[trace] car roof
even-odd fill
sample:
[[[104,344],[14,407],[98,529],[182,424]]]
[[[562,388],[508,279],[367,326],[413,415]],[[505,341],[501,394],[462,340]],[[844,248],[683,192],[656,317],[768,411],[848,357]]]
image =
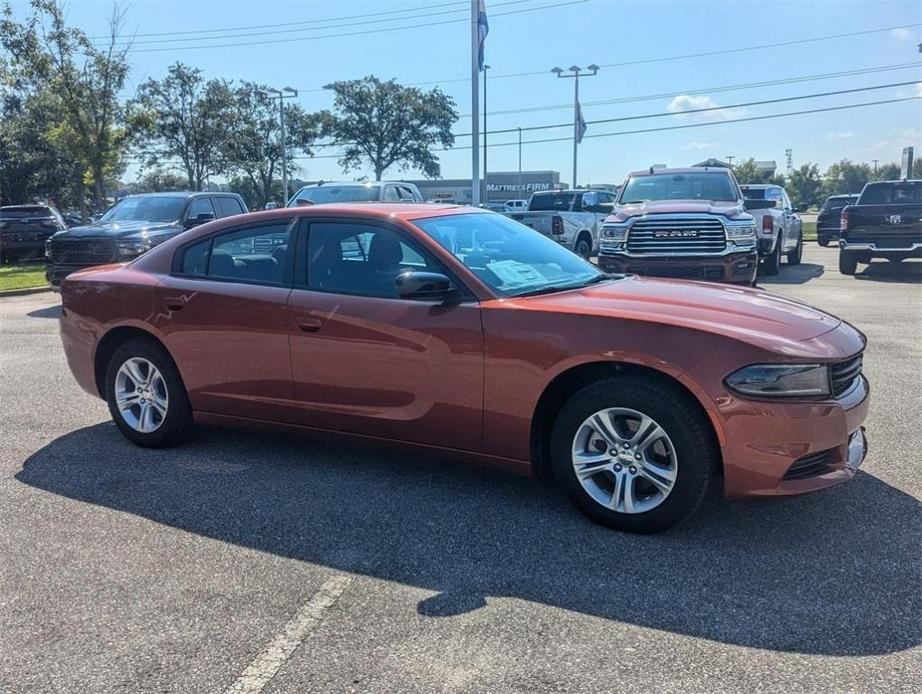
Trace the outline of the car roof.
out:
[[[164,191],[162,192],[140,193],[127,195],[125,198],[132,197],[185,197],[189,198],[193,197],[210,196],[225,196],[240,197],[235,193],[227,191]]]
[[[740,188],[755,189],[783,188],[782,186],[775,184],[740,184]]]
[[[715,167],[687,167],[648,169],[633,171],[628,174],[629,177],[636,176],[662,175],[706,172],[727,173],[731,171],[724,167],[713,166]]]
[[[348,187],[370,187],[385,184],[415,185],[404,181],[390,180],[382,180],[380,181],[370,181],[366,182],[356,181],[324,181],[302,185],[300,189],[331,186]]]
[[[51,205],[39,204],[21,204],[19,205],[12,205],[4,206],[0,207],[0,210],[17,210],[40,209],[50,210],[52,207]]]
[[[359,202],[355,203],[334,203],[289,207],[253,212],[228,218],[241,222],[253,219],[278,219],[291,218],[292,214],[303,217],[344,216],[374,218],[382,220],[397,219],[408,220],[456,214],[478,213],[483,214],[497,214],[484,209],[459,205],[428,203],[402,203]]]

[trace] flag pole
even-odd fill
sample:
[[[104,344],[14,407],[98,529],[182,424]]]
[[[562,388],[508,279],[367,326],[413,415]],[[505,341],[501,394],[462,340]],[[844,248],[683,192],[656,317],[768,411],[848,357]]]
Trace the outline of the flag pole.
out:
[[[471,204],[476,207],[480,205],[480,173],[479,150],[480,143],[479,110],[479,0],[471,0],[471,90],[472,106],[471,110],[472,116],[472,167]]]

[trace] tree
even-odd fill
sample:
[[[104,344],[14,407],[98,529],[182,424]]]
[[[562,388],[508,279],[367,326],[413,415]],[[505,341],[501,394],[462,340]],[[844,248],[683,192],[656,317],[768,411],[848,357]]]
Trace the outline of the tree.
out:
[[[120,39],[123,13],[115,6],[110,19],[109,34],[101,48],[82,31],[66,26],[63,9],[58,0],[31,0],[32,15],[25,23],[19,23],[14,20],[10,6],[6,4],[0,24],[0,43],[9,56],[9,68],[35,90],[59,102],[59,119],[47,133],[48,139],[57,147],[69,153],[79,166],[79,178],[74,182],[82,210],[85,214],[84,187],[89,186],[93,192],[97,209],[105,204],[108,184],[124,167],[122,158],[128,143],[129,133],[125,126],[125,110],[118,97],[128,75],[127,53],[130,45]]]
[[[231,132],[234,113],[234,96],[227,81],[215,79],[206,82],[200,70],[177,62],[168,69],[168,75],[161,80],[150,79],[139,87],[136,100],[131,105],[131,121],[136,131],[143,139],[139,150],[144,167],[160,167],[165,165],[176,168],[185,174],[188,188],[200,192],[211,176],[225,173],[227,169],[226,142]],[[167,163],[178,159],[179,165]]]
[[[756,166],[756,162],[753,158],[749,158],[732,167],[732,171],[740,184],[755,184],[764,183],[766,178],[765,173]]]
[[[872,172],[872,180],[896,180],[900,178],[900,164],[893,162],[882,165]]]
[[[234,90],[233,136],[226,141],[226,156],[230,169],[248,182],[246,186],[237,185],[246,189],[245,199],[251,208],[261,209],[271,198],[284,204],[287,195],[273,182],[280,177],[284,150],[288,150],[287,171],[291,175],[297,168],[292,157],[299,155],[313,155],[311,148],[321,131],[321,116],[308,114],[299,105],[285,104],[285,149],[282,145],[277,101],[265,94],[266,87],[245,81],[240,87]]]
[[[787,182],[787,189],[796,208],[803,209],[818,204],[820,199],[822,184],[818,165],[809,163],[803,165],[791,172]]]
[[[831,165],[826,171],[824,183],[824,195],[828,195],[851,193],[859,193],[867,182],[872,179],[872,169],[867,163],[856,164],[847,159],[844,159]]]
[[[158,192],[181,191],[187,189],[187,182],[185,177],[176,173],[155,168],[156,169],[147,170],[133,183],[128,185],[127,189],[131,194],[140,193]]]
[[[359,80],[335,82],[331,86],[335,94],[333,114],[325,114],[326,132],[342,144],[345,153],[339,162],[345,172],[360,168],[366,159],[373,168],[376,180],[380,180],[387,169],[396,165],[403,172],[414,166],[431,179],[440,175],[439,160],[430,149],[437,144],[449,149],[455,143],[451,128],[458,118],[454,100],[436,88],[428,92],[410,87],[404,87],[391,80],[384,82],[371,75]]]

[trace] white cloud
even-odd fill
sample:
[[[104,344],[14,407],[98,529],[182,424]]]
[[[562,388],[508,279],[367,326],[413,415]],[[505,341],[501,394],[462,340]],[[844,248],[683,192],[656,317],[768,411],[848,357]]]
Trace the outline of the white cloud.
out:
[[[913,35],[909,28],[902,27],[891,30],[891,35],[896,39],[900,41],[904,41],[908,39]]]
[[[698,151],[713,150],[719,148],[720,144],[716,142],[700,141],[691,141],[683,148],[687,150]]]
[[[827,133],[826,138],[831,140],[835,140],[848,139],[855,137],[856,133],[853,131],[834,131]]]
[[[910,145],[915,146],[917,151],[922,143],[922,130],[915,128],[890,128],[886,138],[879,140],[868,145],[867,151],[884,159],[895,161],[899,161],[903,147]]]
[[[703,109],[716,109],[698,114],[690,114],[679,116],[684,118],[689,117],[696,117],[702,121],[723,121],[738,117],[742,114],[742,109],[733,109],[719,108],[717,103],[708,95],[687,95],[683,94],[673,98],[666,109],[671,113],[682,114],[688,111],[693,111]]]

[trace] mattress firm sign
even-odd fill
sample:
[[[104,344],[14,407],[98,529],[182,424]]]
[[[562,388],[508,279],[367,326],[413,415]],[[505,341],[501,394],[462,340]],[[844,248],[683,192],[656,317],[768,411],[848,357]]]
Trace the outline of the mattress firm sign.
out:
[[[521,183],[488,183],[487,188],[487,193],[520,193],[529,194],[533,192],[551,190],[553,185],[548,182],[525,182]]]

